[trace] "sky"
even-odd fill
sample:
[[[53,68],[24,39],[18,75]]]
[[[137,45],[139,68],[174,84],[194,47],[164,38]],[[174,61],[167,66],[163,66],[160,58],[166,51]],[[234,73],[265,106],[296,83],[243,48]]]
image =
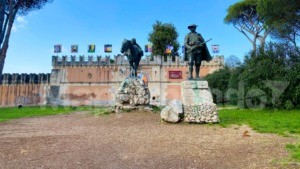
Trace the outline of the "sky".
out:
[[[112,50],[111,57],[120,53],[121,42],[125,39],[129,39],[136,38],[138,44],[143,47],[147,44],[149,44],[148,35],[152,30],[152,26],[156,21],[160,21],[164,23],[172,23],[176,28],[179,34],[178,42],[183,46],[185,36],[189,31],[186,27],[191,24],[198,24],[197,31],[206,39],[213,39],[207,44],[212,55],[211,46],[216,44],[220,46],[220,53],[217,55],[224,55],[225,59],[233,54],[243,60],[244,56],[251,50],[251,43],[239,32],[231,25],[225,24],[224,21],[228,7],[240,0],[215,0],[211,1],[203,0],[152,0],[150,1],[140,0],[55,0],[45,5],[42,9],[34,11],[25,16],[17,16],[14,24],[4,68],[4,73],[50,73],[52,68],[51,62],[54,51],[54,45],[59,44],[63,46],[62,52],[58,56],[66,55],[71,56],[70,49],[72,45],[79,45],[79,51],[75,56],[84,55],[86,56],[91,55],[95,56],[100,55],[104,56],[109,54],[104,53],[104,44],[112,44]],[[96,53],[92,54],[87,53],[89,44],[96,44]]]

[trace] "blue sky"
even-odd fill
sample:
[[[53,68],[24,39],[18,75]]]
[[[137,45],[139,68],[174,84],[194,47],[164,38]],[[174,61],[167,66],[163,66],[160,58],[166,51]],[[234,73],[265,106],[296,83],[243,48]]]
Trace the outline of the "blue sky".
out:
[[[173,23],[179,33],[179,41],[182,46],[184,37],[189,31],[186,27],[193,22],[198,25],[197,31],[206,39],[213,38],[208,44],[209,49],[214,44],[220,44],[220,55],[228,56],[234,55],[242,59],[247,52],[251,49],[251,43],[231,25],[226,25],[223,20],[226,14],[226,9],[239,0],[215,0],[211,1],[201,0],[153,0],[149,1],[139,0],[90,0],[86,1],[80,0],[54,0],[54,2],[46,5],[40,10],[34,11],[26,16],[18,16],[15,22],[11,38],[4,69],[4,73],[46,73],[51,72],[51,59],[53,54],[53,45],[58,44],[63,44],[63,52],[58,56],[65,55],[71,56],[70,46],[74,44],[79,45],[79,53],[76,55],[88,55],[87,48],[89,44],[96,44],[96,52],[93,56],[100,55],[105,56],[103,44],[113,44],[113,52],[109,55],[113,56],[120,53],[120,47],[124,38],[130,39],[134,37],[141,46],[148,44],[148,35],[152,30],[152,25],[158,20],[167,23]]]

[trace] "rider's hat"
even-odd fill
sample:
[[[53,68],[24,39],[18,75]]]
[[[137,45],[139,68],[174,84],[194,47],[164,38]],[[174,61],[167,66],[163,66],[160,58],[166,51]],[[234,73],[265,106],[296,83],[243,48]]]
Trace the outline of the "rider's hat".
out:
[[[193,27],[195,27],[196,29],[197,25],[196,24],[192,24],[188,26],[188,30],[189,29]]]

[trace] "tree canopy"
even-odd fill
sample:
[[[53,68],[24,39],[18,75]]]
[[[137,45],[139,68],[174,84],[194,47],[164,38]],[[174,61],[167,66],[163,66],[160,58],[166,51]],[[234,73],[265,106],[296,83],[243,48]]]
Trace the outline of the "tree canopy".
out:
[[[293,44],[296,49],[297,47],[297,39],[300,35],[300,0],[242,0],[232,5],[228,8],[226,17],[224,19],[225,23],[231,24],[239,31],[246,36],[248,40],[252,43],[254,53],[256,50],[256,41],[259,40],[260,42],[260,47],[264,50],[266,37],[270,34],[273,38],[282,40],[287,41]]]
[[[257,7],[257,10],[260,16],[264,21],[265,23],[265,27],[271,30],[272,32],[273,37],[285,40],[290,42],[295,46],[293,47],[297,47],[296,43],[297,39],[300,35],[300,1],[298,0],[260,0]]]
[[[261,48],[264,48],[265,44],[265,40],[269,33],[264,27],[264,22],[260,18],[257,11],[258,0],[245,0],[238,2],[230,6],[227,11],[227,14],[224,20],[226,24],[233,24],[234,27],[240,32],[245,35],[247,39],[251,42],[253,47],[253,51],[255,52],[257,47],[257,39],[258,41],[259,39]]]
[[[169,23],[163,23],[157,20],[155,24],[153,24],[153,30],[148,36],[148,40],[153,44],[152,49],[152,55],[157,55],[164,56],[165,54],[166,46],[169,45],[173,46],[172,54],[173,53],[177,53],[179,48],[179,43],[177,39],[179,35],[176,28],[173,24]]]

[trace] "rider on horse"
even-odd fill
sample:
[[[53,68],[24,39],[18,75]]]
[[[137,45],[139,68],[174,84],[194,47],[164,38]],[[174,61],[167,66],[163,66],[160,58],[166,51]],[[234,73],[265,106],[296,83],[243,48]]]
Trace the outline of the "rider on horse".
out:
[[[140,46],[136,43],[136,39],[134,38],[130,41],[125,39],[122,44],[121,51],[121,53],[124,53],[126,55],[130,65],[130,76],[132,77],[136,77],[137,75],[137,71],[141,57],[143,56],[143,51]]]

